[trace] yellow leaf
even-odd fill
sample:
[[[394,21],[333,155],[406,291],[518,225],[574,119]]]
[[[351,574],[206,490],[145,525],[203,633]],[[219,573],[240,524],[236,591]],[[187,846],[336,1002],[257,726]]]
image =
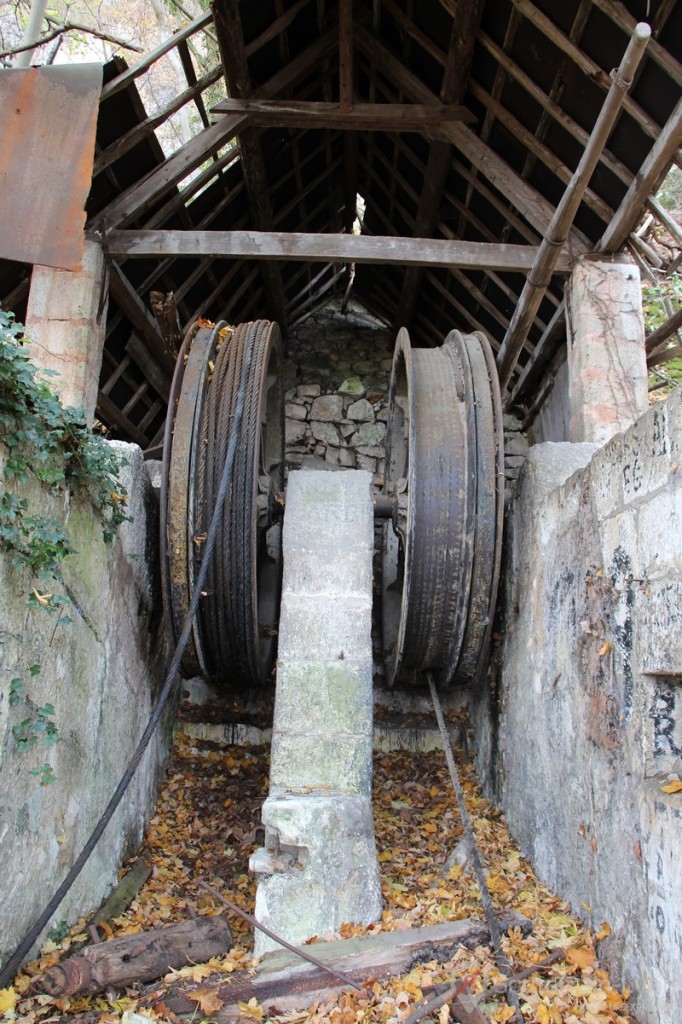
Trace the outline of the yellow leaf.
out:
[[[601,941],[607,937],[611,934],[611,929],[607,921],[602,922],[599,930],[595,936],[596,941]]]
[[[572,947],[566,950],[565,957],[567,962],[582,969],[593,965],[596,960],[596,955],[593,950],[586,947]]]
[[[201,965],[193,966],[188,974],[194,982],[199,982],[208,976],[213,973],[214,968],[207,964],[203,964]]]
[[[217,1011],[224,1005],[222,1000],[215,989],[197,989],[187,993],[189,997],[197,1002],[203,1014],[209,1016]]]
[[[598,652],[598,656],[602,657],[608,653],[611,649],[611,645],[609,641],[605,641],[599,649]]]
[[[18,999],[18,995],[13,987],[0,989],[0,1014],[4,1014],[15,1009]]]
[[[662,786],[661,787],[661,792],[668,794],[673,794],[682,791],[682,781],[678,780],[672,780],[672,781]]]
[[[506,1006],[497,1008],[494,1013],[492,1019],[498,1024],[505,1024],[514,1017],[516,1012],[514,1007]]]
[[[240,1012],[242,1015],[259,1022],[263,1021],[264,1013],[263,1008],[258,1002],[254,996],[247,1002],[240,1001],[238,1004]]]
[[[550,1017],[548,1007],[544,1004],[539,1004],[535,1012],[537,1024],[550,1024]]]

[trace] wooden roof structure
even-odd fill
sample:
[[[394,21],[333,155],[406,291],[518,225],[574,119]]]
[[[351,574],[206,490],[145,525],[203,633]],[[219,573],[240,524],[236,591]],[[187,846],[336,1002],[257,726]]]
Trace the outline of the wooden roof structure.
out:
[[[507,405],[537,405],[542,379],[565,353],[562,294],[566,272],[577,255],[591,251],[615,254],[625,248],[645,270],[661,260],[636,230],[645,212],[672,232],[671,260],[681,244],[680,229],[652,197],[673,162],[679,162],[682,139],[682,4],[674,0],[359,0],[214,0],[210,10],[131,68],[118,57],[105,67],[92,187],[87,208],[89,230],[99,232],[110,261],[110,304],[97,414],[115,435],[153,449],[160,441],[173,366],[173,337],[150,313],[149,291],[173,292],[183,325],[198,316],[237,322],[264,316],[286,327],[349,287],[369,311],[396,329],[408,325],[414,344],[439,344],[450,329],[484,330],[498,352],[503,345],[541,241],[584,151],[636,22],[646,16],[653,34],[557,258],[554,274],[509,371]],[[187,88],[154,116],[145,112],[135,83],[169,48],[176,48],[187,77]],[[186,104],[201,117],[201,131],[171,155],[165,157],[154,131]],[[20,314],[28,283],[17,264],[0,264],[0,297]],[[209,71],[199,71],[190,51],[196,33],[210,33],[221,57]],[[203,97],[224,75],[229,97],[208,110]],[[361,197],[361,234],[354,233]]]

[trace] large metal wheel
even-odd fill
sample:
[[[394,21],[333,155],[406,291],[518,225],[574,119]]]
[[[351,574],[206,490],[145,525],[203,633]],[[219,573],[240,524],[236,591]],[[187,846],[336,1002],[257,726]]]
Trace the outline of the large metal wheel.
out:
[[[275,656],[281,573],[280,493],[283,486],[283,394],[281,384],[281,340],[278,326],[264,320],[232,327],[224,323],[191,328],[184,343],[173,383],[162,478],[162,535],[164,602],[173,638],[177,640],[193,592],[230,443],[237,444],[228,491],[202,598],[182,665],[186,675],[200,674],[212,681],[250,687],[265,682],[272,669]],[[236,437],[235,413],[241,381],[247,374],[244,410]]]
[[[384,525],[382,559],[382,611],[384,652],[389,683],[414,681],[420,671],[431,670],[441,685],[469,682],[479,674],[489,643],[499,575],[503,501],[502,411],[494,360],[485,336],[451,333],[439,349],[412,349],[406,329],[397,336],[390,392],[385,488],[394,503],[393,519]]]

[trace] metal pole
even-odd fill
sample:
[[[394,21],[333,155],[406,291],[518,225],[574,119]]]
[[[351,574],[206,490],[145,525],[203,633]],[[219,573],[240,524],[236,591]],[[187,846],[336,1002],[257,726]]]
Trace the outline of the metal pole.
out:
[[[500,386],[503,391],[507,386],[527,337],[588,184],[619,113],[623,101],[651,34],[650,25],[640,22],[635,28],[619,68],[611,72],[612,83],[578,166],[566,188],[540,245],[532,268],[528,276],[497,358]]]
[[[34,0],[30,10],[29,16],[24,31],[20,45],[25,46],[36,42],[39,38],[40,34],[40,30],[47,6],[48,0]],[[36,49],[32,48],[18,54],[14,64],[14,68],[30,68],[32,57]]]

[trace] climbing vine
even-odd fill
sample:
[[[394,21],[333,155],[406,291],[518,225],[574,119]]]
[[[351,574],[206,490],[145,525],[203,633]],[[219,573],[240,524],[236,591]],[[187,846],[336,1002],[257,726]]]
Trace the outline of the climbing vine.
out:
[[[71,623],[66,611],[70,601],[63,588],[62,563],[75,549],[61,522],[33,511],[19,489],[32,475],[52,491],[64,490],[90,499],[101,520],[105,541],[111,541],[119,525],[128,518],[126,509],[127,495],[118,481],[123,461],[104,440],[88,431],[82,409],[65,408],[44,379],[50,372],[37,370],[27,355],[23,328],[10,313],[0,309],[0,433],[4,446],[3,486],[0,490],[0,548],[16,567],[30,572],[29,608],[55,615],[55,628]],[[28,750],[40,742],[49,747],[59,740],[53,704],[33,700],[23,678],[18,675],[9,682],[8,701],[10,707],[22,707],[24,717],[11,728],[18,749]],[[51,767],[48,763],[32,771],[43,786],[55,780]],[[32,678],[40,675],[40,664],[33,664],[28,671]]]

